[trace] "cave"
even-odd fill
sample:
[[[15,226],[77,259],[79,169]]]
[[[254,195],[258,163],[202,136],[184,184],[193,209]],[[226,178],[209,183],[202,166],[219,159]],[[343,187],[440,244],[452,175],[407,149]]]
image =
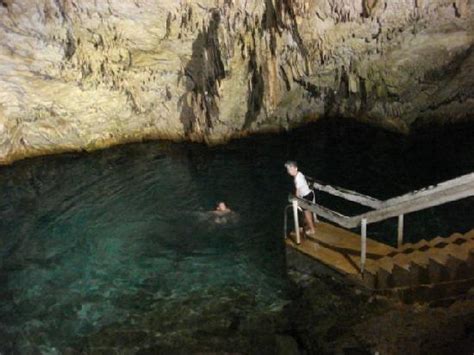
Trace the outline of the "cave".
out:
[[[0,354],[96,354],[100,353],[161,354],[376,354],[472,354],[474,347],[474,199],[474,2],[469,0],[362,0],[168,1],[2,0],[0,12]]]

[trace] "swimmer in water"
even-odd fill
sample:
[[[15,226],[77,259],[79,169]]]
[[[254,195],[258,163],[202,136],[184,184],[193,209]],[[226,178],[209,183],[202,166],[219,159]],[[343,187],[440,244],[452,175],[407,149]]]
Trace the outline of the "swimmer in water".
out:
[[[213,212],[215,219],[214,217],[214,222],[218,224],[224,224],[228,222],[230,217],[233,215],[233,211],[227,206],[225,202],[221,201],[217,205],[214,211]]]
[[[218,203],[214,211],[215,214],[220,216],[231,212],[231,209],[227,206],[225,202],[222,201]]]

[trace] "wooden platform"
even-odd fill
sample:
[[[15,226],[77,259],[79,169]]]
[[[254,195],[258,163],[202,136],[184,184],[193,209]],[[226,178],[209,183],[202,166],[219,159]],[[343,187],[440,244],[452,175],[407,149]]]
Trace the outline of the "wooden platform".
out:
[[[293,248],[319,262],[333,269],[343,275],[355,279],[360,279],[360,263],[361,241],[360,235],[351,232],[326,223],[321,222],[316,225],[316,234],[310,238],[306,237],[301,237],[301,242],[298,246],[294,241],[295,237],[292,233],[285,241],[287,246]],[[367,239],[367,255],[366,266],[369,267],[377,260],[390,253],[396,251],[396,249],[368,238]]]

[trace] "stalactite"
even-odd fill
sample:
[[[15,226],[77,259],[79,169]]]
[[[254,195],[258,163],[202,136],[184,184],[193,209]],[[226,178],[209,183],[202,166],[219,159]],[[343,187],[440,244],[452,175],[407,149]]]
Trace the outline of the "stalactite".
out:
[[[4,67],[0,68],[0,126],[12,125],[11,132],[22,122],[28,122],[35,130],[38,120],[28,121],[30,116],[47,120],[48,109],[37,115],[36,102],[53,102],[72,131],[78,132],[77,147],[90,146],[90,134],[104,136],[112,132],[115,143],[127,135],[127,130],[154,127],[156,136],[163,132],[176,132],[174,137],[216,142],[244,132],[258,131],[260,127],[285,128],[296,125],[306,117],[321,117],[335,114],[364,119],[384,125],[384,115],[396,115],[408,125],[422,116],[442,117],[447,111],[458,117],[467,117],[472,105],[472,75],[468,74],[472,58],[470,31],[474,25],[469,0],[392,0],[318,0],[286,0],[244,1],[219,0],[214,2],[158,1],[154,8],[144,8],[144,2],[122,2],[111,0],[106,3],[63,0],[42,0],[37,7],[31,7],[26,0],[0,0],[1,29]],[[26,135],[27,149],[49,150],[55,148]],[[15,142],[0,148],[0,159],[16,149]],[[46,130],[53,141],[61,141],[53,130]],[[55,127],[57,118],[51,114],[50,127]],[[31,90],[30,83],[35,83],[35,90]]]

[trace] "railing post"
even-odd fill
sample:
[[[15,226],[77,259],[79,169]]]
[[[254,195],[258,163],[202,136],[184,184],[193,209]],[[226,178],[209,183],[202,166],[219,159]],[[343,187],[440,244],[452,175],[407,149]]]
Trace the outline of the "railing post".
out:
[[[361,221],[361,259],[360,263],[361,273],[363,274],[365,269],[366,255],[366,248],[367,240],[366,241],[367,234],[367,220],[368,219],[364,218]]]
[[[300,244],[300,233],[299,229],[298,212],[298,201],[295,199],[292,200],[293,211],[294,221],[296,237],[296,243],[299,244]]]
[[[314,222],[317,223],[319,222],[318,217],[316,212],[314,212],[312,213]],[[316,194],[313,186],[313,189],[310,190],[313,192],[313,198],[312,203],[315,204],[316,204]]]
[[[402,246],[403,242],[403,238],[404,220],[404,216],[403,214],[398,216],[398,232],[397,243],[399,249]]]
[[[313,218],[315,223],[318,223],[319,221],[318,217],[316,213],[313,213]]]

